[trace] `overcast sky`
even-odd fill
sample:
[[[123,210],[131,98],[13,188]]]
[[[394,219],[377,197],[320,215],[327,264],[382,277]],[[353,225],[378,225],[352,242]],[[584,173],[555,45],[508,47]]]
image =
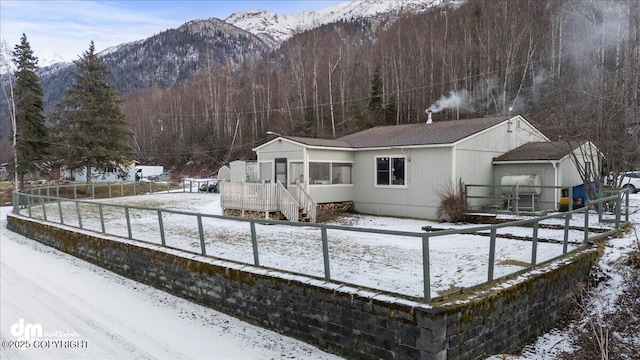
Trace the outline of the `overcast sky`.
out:
[[[178,27],[188,21],[213,17],[224,19],[235,12],[260,9],[287,15],[302,11],[319,9],[350,0],[333,1],[329,0],[303,1],[292,0],[266,1],[221,0],[175,1],[140,0],[136,1],[99,1],[79,0],[71,1],[49,0],[0,0],[0,34],[11,49],[18,43],[22,33],[26,34],[32,49],[37,52],[47,50],[56,52],[67,61],[76,60],[88,47],[92,39],[98,52],[115,45],[146,38],[165,30]]]

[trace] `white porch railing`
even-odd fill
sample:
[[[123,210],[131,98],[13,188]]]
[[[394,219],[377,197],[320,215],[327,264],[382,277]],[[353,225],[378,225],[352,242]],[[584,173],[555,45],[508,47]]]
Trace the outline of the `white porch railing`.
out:
[[[260,211],[278,211],[277,184],[243,183],[234,183],[225,181],[221,183],[220,198],[222,208],[239,210]]]
[[[308,216],[310,222],[315,223],[317,215],[317,206],[316,202],[312,199],[302,184],[296,180],[296,184],[298,187],[298,198],[304,214]]]
[[[285,217],[290,221],[299,221],[299,213],[300,205],[295,199],[280,182],[277,183],[278,201],[278,205],[279,209]]]
[[[222,209],[230,209],[246,211],[258,211],[265,212],[267,217],[269,212],[279,211],[290,221],[298,221],[300,205],[281,183],[242,183],[222,182],[220,192],[220,201]]]

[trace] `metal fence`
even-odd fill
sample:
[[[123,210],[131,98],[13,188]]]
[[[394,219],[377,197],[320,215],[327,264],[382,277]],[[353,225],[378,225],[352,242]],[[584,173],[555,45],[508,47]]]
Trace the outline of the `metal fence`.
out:
[[[504,273],[496,274],[496,241],[503,236],[505,231],[513,232],[516,227],[531,244],[530,255],[525,259],[523,268],[535,266],[541,262],[539,250],[541,223],[552,220],[557,223],[557,232],[563,235],[557,240],[558,254],[541,261],[550,261],[570,253],[569,245],[578,249],[597,237],[608,236],[629,220],[629,199],[624,190],[610,196],[589,202],[585,207],[562,213],[498,224],[427,232],[412,232],[323,224],[240,218],[123,204],[116,204],[93,200],[82,200],[77,193],[70,194],[57,187],[32,189],[23,193],[13,192],[13,213],[28,217],[135,240],[150,241],[176,249],[174,239],[178,233],[190,239],[191,252],[224,259],[225,246],[241,247],[239,258],[233,260],[257,266],[265,266],[292,273],[301,273],[337,283],[343,283],[415,297],[422,297],[427,302],[432,301],[432,287],[441,274],[454,269],[446,269],[447,261],[440,261],[435,275],[432,259],[436,256],[441,257],[436,248],[441,243],[461,234],[470,237],[478,237],[477,243],[488,244],[486,274],[483,279],[464,287],[479,285],[509,275]],[[597,233],[590,229],[590,207],[605,203],[612,204],[608,219],[613,226]],[[239,224],[243,229],[240,236],[226,242],[212,236],[214,231],[222,231]],[[108,190],[99,191],[111,197],[126,195],[127,191],[113,191],[110,184]],[[571,225],[572,216],[584,213],[584,223],[579,226]],[[178,223],[188,227],[192,232],[170,228]],[[276,227],[284,232],[275,239],[270,235]],[[401,287],[388,288],[384,282],[401,283]],[[156,235],[147,238],[138,234],[148,233],[151,227]],[[310,251],[311,255],[304,257],[291,251]],[[272,247],[268,244],[287,241],[280,246]],[[298,271],[302,263],[309,271],[303,272]],[[371,251],[372,246],[382,247],[382,251]],[[191,192],[192,183],[187,191],[183,184],[182,192]],[[570,231],[575,238],[570,240]]]

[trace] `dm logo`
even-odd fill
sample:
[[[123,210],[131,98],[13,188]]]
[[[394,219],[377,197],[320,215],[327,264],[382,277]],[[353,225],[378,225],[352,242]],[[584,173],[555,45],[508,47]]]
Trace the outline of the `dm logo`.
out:
[[[19,321],[11,326],[10,331],[12,335],[16,337],[18,341],[28,341],[34,338],[39,338],[43,336],[43,329],[41,324],[25,324],[24,319],[19,319]]]

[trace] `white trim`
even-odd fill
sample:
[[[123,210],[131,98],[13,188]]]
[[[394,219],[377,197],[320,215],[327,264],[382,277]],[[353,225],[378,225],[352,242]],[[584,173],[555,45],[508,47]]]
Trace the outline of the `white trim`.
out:
[[[407,156],[404,154],[375,154],[373,157],[374,164],[373,169],[374,174],[373,178],[374,180],[373,182],[374,188],[387,189],[404,189],[408,188],[409,176],[408,164],[409,162]],[[404,172],[405,177],[403,185],[396,185],[392,184],[386,185],[377,185],[377,177],[378,173],[377,168],[377,158],[403,158],[405,163]],[[389,175],[390,177],[392,173],[391,165],[390,163]]]
[[[551,164],[555,162],[561,162],[566,156],[559,160],[524,160],[504,161],[492,161],[492,164],[496,165],[505,164]]]

